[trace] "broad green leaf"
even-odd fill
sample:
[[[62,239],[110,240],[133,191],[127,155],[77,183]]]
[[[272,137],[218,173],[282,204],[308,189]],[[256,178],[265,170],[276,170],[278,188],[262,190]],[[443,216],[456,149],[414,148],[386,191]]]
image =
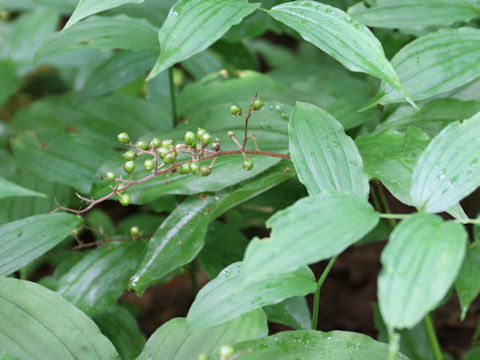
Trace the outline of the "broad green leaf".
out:
[[[140,354],[143,349],[146,342],[145,336],[139,329],[136,318],[124,307],[115,305],[102,314],[93,319],[104,335],[108,337],[119,353],[122,360],[133,360]]]
[[[240,23],[243,18],[257,9],[259,4],[251,4],[246,1],[240,0],[179,0],[171,9],[167,18],[160,30],[158,36],[161,48],[160,56],[156,64],[149,75],[148,80],[153,78],[178,62],[182,61],[206,49],[223,35],[234,25]]]
[[[462,122],[454,122],[448,126],[432,140],[420,157],[413,173],[411,195],[414,205],[419,209],[432,213],[444,211],[476,189],[480,184],[480,149],[477,145],[480,134],[480,113]]]
[[[0,316],[2,320],[0,324],[0,348],[20,360],[42,360],[47,359],[82,360],[114,360],[119,359],[117,352],[108,339],[102,335],[95,323],[84,314],[60,296],[48,290],[37,284],[26,281],[0,277]]]
[[[3,105],[8,99],[17,89],[20,84],[20,80],[16,74],[16,66],[12,61],[8,60],[0,59],[0,77],[2,81],[0,85],[0,107],[4,106]]]
[[[413,202],[410,195],[413,171],[417,163],[418,159],[427,146],[430,141],[429,137],[425,133],[419,129],[414,127],[408,127],[405,133],[391,130],[376,134],[370,134],[357,138],[356,143],[364,162],[365,172],[372,178],[379,179],[396,198],[405,204],[412,205]]]
[[[206,238],[205,244],[198,256],[198,261],[200,266],[210,279],[215,278],[219,273],[223,269],[234,262],[241,261],[246,248],[249,242],[249,239],[234,227],[230,225],[219,222],[213,222],[209,227]]]
[[[141,3],[145,0],[104,0],[100,2],[96,0],[80,0],[75,9],[73,13],[64,27],[63,30],[65,30],[72,26],[79,21],[91,15],[113,8],[129,3]]]
[[[422,105],[420,111],[415,110],[410,106],[401,106],[387,118],[387,120],[376,127],[375,132],[381,132],[392,129],[399,130],[404,130],[411,125],[419,128],[426,132],[431,137],[437,135],[442,129],[453,121],[466,119],[471,117],[480,111],[480,101],[466,101],[454,98],[442,98],[432,100],[427,103]]]
[[[374,228],[379,219],[378,215],[370,205],[365,201],[352,194],[326,192],[316,196],[310,196],[302,199],[286,209],[279,211],[267,221],[267,226],[272,228],[271,239],[267,240],[253,240],[248,247],[243,262],[242,277],[244,284],[261,279],[267,279],[272,275],[294,271],[302,266],[330,258],[338,254],[357,241]]]
[[[392,64],[406,89],[413,100],[422,100],[451,90],[472,81],[480,75],[480,63],[478,59],[480,52],[480,30],[466,27],[464,28],[440,30],[421,37],[411,42],[401,49],[392,59]],[[403,101],[403,95],[386,82],[382,82],[379,90],[369,105],[373,106],[377,103],[385,104]]]
[[[143,293],[147,287],[151,285],[174,270],[188,263],[197,255],[204,245],[208,224],[229,209],[277,185],[290,178],[292,174],[283,172],[283,168],[279,165],[266,173],[252,180],[210,195],[202,195],[188,198],[171,213],[154,234],[150,240],[135,273],[130,282],[130,288],[139,293]]]
[[[363,170],[362,158],[353,140],[345,134],[342,125],[326,111],[313,105],[304,103],[297,103],[290,115],[289,129],[290,149],[291,157],[297,171],[299,179],[307,188],[310,195],[316,195],[322,192],[334,190],[339,192],[356,194],[361,198],[367,199],[369,192],[368,178]]]
[[[7,10],[32,10],[30,9],[38,10],[40,7],[55,10],[64,14],[68,14],[72,12],[76,6],[77,0],[43,0],[40,2],[37,0],[2,0],[2,6]]]
[[[267,317],[268,321],[283,324],[295,329],[310,329],[312,328],[310,311],[305,297],[293,297],[284,300],[278,304],[267,306],[263,308]]]
[[[159,46],[156,37],[156,29],[145,21],[124,17],[103,17],[97,16],[86,20],[61,33],[57,33],[53,38],[41,47],[35,56],[35,61],[54,56],[83,50],[92,49],[108,50],[113,49],[122,49],[135,51],[146,50],[157,50]]]
[[[176,0],[145,0],[140,7],[136,4],[127,4],[120,7],[109,10],[107,14],[117,15],[122,14],[135,18],[148,20],[152,24],[157,27],[161,26],[167,17],[169,12],[170,8],[175,4]]]
[[[295,272],[279,275],[274,275],[267,279],[252,283],[246,286],[241,284],[241,261],[226,267],[222,272],[199,291],[187,315],[187,327],[191,331],[216,325],[236,318],[242,314],[267,305],[275,304],[287,298],[294,296],[302,296],[315,291],[316,287],[315,277],[308,267],[301,267]]]
[[[46,197],[46,195],[26,188],[18,185],[7,180],[0,176],[0,198],[15,197],[33,196],[34,197]]]
[[[466,0],[377,0],[375,6],[367,8],[361,3],[354,6],[348,11],[356,20],[365,25],[373,27],[395,28],[408,29],[418,29],[431,26],[446,26],[458,21],[463,21],[465,22],[478,16],[479,12],[478,8],[470,1]]]
[[[52,248],[63,240],[74,230],[81,220],[70,214],[57,213],[50,215],[39,215],[11,222],[0,226],[0,275],[8,275],[26,265]]]
[[[234,357],[239,360],[258,360],[271,359],[294,360],[298,359],[307,360],[332,359],[339,360],[383,360],[387,359],[389,354],[388,345],[374,340],[368,336],[357,333],[341,331],[323,332],[312,330],[299,330],[295,331],[281,332],[263,339],[248,341],[234,345],[235,352]],[[403,354],[398,354],[393,358],[396,360],[408,360]]]
[[[381,255],[382,271],[378,279],[378,296],[381,313],[388,327],[393,328],[412,328],[426,315],[438,305],[453,284],[462,264],[465,253],[467,234],[462,225],[451,221],[447,222],[435,215],[427,214],[416,214],[401,222],[392,233],[389,241]]]
[[[134,271],[138,263],[138,259],[144,248],[143,242],[126,242],[122,244],[103,246],[91,251],[90,253],[77,263],[65,274],[60,278],[57,293],[61,295],[70,302],[89,316],[93,316],[98,315],[106,311],[120,297],[127,287],[130,276]]]
[[[222,63],[216,54],[208,49],[204,51],[197,54],[182,62],[182,67],[188,72],[196,79],[198,80],[214,72],[218,72],[224,68]]]
[[[460,301],[461,311],[461,318],[463,321],[470,306],[470,305],[480,292],[480,248],[476,242],[468,248],[459,274],[455,282],[455,287]]]
[[[165,359],[174,360],[191,360],[196,359],[201,355],[212,357],[208,359],[218,359],[219,348],[223,345],[230,344],[240,341],[261,338],[268,334],[268,329],[266,319],[264,313],[260,310],[255,310],[225,323],[205,329],[200,329],[190,332],[188,331],[186,318],[176,318],[169,321],[160,327],[149,339],[142,353],[136,360],[161,360]]]
[[[294,1],[275,6],[268,13],[276,19],[297,31],[305,40],[313,44],[340,62],[349,70],[357,72],[363,72],[383,80],[402,93],[405,98],[407,95],[394,69],[386,57],[381,44],[368,28],[355,20],[340,9],[314,1]]]
[[[467,354],[464,359],[465,360],[475,360],[479,358],[480,358],[480,347],[476,347],[472,349],[467,353]]]

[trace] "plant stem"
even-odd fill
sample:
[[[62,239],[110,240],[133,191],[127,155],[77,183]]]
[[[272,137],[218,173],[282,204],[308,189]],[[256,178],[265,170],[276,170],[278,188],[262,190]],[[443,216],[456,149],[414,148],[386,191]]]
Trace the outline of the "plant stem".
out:
[[[431,317],[428,313],[424,318],[423,320],[423,324],[426,331],[428,340],[431,348],[433,352],[434,358],[436,360],[443,360],[443,356],[442,353],[435,330],[433,322]]]
[[[379,214],[380,218],[389,219],[405,219],[413,215],[411,214],[395,214],[385,213],[381,213]]]
[[[314,299],[312,319],[312,329],[316,331],[318,323],[319,305],[319,300],[321,288],[325,280],[338,257],[338,255],[331,258],[331,259],[324,270],[319,279],[317,284],[317,288],[315,293],[314,295]]]
[[[175,88],[173,76],[173,67],[168,68],[169,81],[170,95],[173,124],[175,127],[177,124],[177,114],[176,101]]]
[[[379,210],[383,208],[384,212],[390,214],[391,210],[387,200],[381,184],[377,180],[376,185],[376,186],[372,188],[377,191],[372,191],[372,197],[374,200],[375,207]],[[396,218],[387,218],[392,228],[396,228],[397,223],[394,219]],[[379,199],[381,204],[380,206],[379,201]]]

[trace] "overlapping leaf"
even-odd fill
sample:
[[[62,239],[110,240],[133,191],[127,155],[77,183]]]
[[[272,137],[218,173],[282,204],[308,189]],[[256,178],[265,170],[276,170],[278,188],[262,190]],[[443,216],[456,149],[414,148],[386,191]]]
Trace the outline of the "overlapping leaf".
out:
[[[267,306],[263,308],[267,316],[268,321],[283,324],[295,329],[311,329],[312,327],[310,311],[305,297],[293,297],[284,300],[278,304]]]
[[[474,299],[477,297],[480,292],[480,248],[476,242],[472,246],[467,249],[467,252],[458,277],[455,283],[455,287],[457,291],[461,307],[461,318],[464,319],[469,308]]]
[[[42,197],[46,197],[46,195],[20,186],[7,180],[0,176],[0,199],[10,197],[22,197],[27,196]]]

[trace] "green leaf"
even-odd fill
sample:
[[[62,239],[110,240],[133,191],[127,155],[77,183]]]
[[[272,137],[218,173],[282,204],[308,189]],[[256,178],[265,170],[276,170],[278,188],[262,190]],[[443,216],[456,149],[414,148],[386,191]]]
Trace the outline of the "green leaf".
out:
[[[200,266],[210,279],[215,278],[222,269],[235,262],[242,260],[246,248],[249,242],[249,239],[239,231],[232,226],[219,222],[214,222],[209,227],[204,247],[198,256],[198,261]]]
[[[462,225],[451,221],[447,222],[435,215],[427,214],[416,214],[401,222],[394,230],[387,245],[381,255],[382,271],[378,279],[378,296],[381,313],[388,327],[393,328],[412,328],[426,315],[438,305],[453,284],[462,264],[464,258],[467,235]]]
[[[98,316],[93,319],[104,335],[108,337],[112,342],[123,360],[133,360],[140,354],[146,342],[145,336],[143,335],[138,326],[136,318],[124,307],[116,305],[111,307],[104,313]]]
[[[158,36],[161,47],[161,52],[156,64],[149,75],[148,80],[153,78],[178,62],[182,61],[206,49],[223,35],[234,25],[240,23],[243,18],[257,9],[260,4],[251,4],[246,1],[232,0],[179,0],[171,9],[167,18],[160,30]]]
[[[0,85],[0,107],[4,106],[3,105],[13,93],[15,93],[17,89],[20,84],[20,80],[16,74],[16,67],[14,63],[10,60],[0,59],[0,78],[2,79],[2,83]]]
[[[479,358],[480,356],[480,347],[476,347],[476,348],[471,349],[467,354],[464,359],[465,360],[475,360]]]
[[[405,133],[391,130],[376,134],[370,134],[357,138],[356,143],[364,161],[365,172],[372,178],[379,179],[396,198],[405,204],[412,205],[413,202],[410,195],[413,171],[417,163],[418,159],[425,149],[430,141],[429,137],[420,129],[413,127],[408,127]]]
[[[278,304],[267,306],[263,308],[267,316],[268,321],[283,324],[295,329],[310,329],[312,328],[310,311],[305,297],[293,297],[284,300]]]
[[[295,272],[279,275],[274,275],[267,279],[252,283],[246,286],[241,285],[241,262],[237,262],[224,269],[219,275],[200,290],[187,315],[187,327],[191,331],[216,325],[234,319],[243,314],[266,305],[276,304],[284,299],[294,296],[302,296],[315,291],[316,287],[315,277],[308,267],[302,267]]]
[[[480,63],[478,59],[480,52],[480,29],[466,28],[446,29],[425,35],[411,42],[401,49],[392,59],[392,64],[412,99],[417,100],[425,99],[452,90],[473,80],[480,75]],[[373,106],[377,103],[385,104],[403,101],[403,93],[399,93],[396,89],[386,82],[382,82],[379,91],[369,105]]]
[[[64,14],[68,14],[72,12],[76,6],[77,0],[43,0],[40,2],[37,0],[2,0],[2,6],[7,10],[25,10],[32,9],[36,10],[41,7],[55,10]]]
[[[138,51],[143,50],[157,50],[159,46],[156,37],[156,31],[154,27],[150,25],[145,21],[124,17],[101,17],[100,16],[90,18],[61,33],[57,33],[53,38],[41,47],[35,56],[35,62],[45,58],[67,53],[90,49],[97,49],[104,50],[117,49],[134,50]]]
[[[272,228],[271,240],[253,240],[247,249],[243,263],[242,276],[244,283],[266,279],[275,274],[290,272],[295,270],[304,265],[311,264],[335,256],[357,241],[374,228],[379,219],[378,215],[367,202],[351,194],[325,192],[319,195],[303,198],[285,210],[279,211],[267,221],[267,226]]]
[[[0,324],[0,349],[22,360],[33,359],[100,360],[120,359],[117,352],[107,338],[103,336],[92,320],[61,297],[37,284],[26,281],[0,277],[0,316],[3,320]]]
[[[239,360],[257,360],[272,359],[293,360],[297,359],[308,360],[328,359],[343,360],[383,360],[387,359],[389,354],[388,345],[374,340],[368,336],[357,333],[341,331],[323,332],[312,330],[299,330],[297,331],[281,332],[263,339],[249,341],[234,345],[235,352],[234,357]],[[408,360],[403,354],[397,354],[394,359],[397,360]]]
[[[222,345],[231,344],[236,342],[265,337],[268,333],[268,329],[264,313],[260,310],[256,310],[245,314],[235,319],[207,329],[200,329],[190,332],[187,330],[187,322],[185,318],[176,318],[169,321],[160,327],[149,339],[144,350],[137,360],[160,360],[164,359],[175,360],[190,360],[197,359],[198,355],[212,356],[212,359],[218,359],[218,354],[219,350]]]
[[[26,265],[52,248],[63,240],[74,230],[81,220],[70,214],[57,213],[50,215],[39,215],[11,222],[0,226],[0,264],[0,275],[8,275]]]
[[[34,197],[46,197],[46,195],[20,186],[7,180],[0,176],[0,198],[15,197],[33,196]]]
[[[300,180],[307,188],[310,195],[316,195],[326,191],[335,190],[339,192],[355,194],[367,200],[369,192],[368,178],[363,170],[362,159],[355,144],[351,138],[345,134],[342,125],[326,111],[313,105],[305,103],[297,103],[290,115],[289,129],[290,149],[291,157],[297,171]]]
[[[455,282],[455,286],[459,299],[461,307],[461,319],[463,321],[470,306],[473,301],[478,295],[480,292],[480,248],[478,244],[474,244],[467,249],[466,255],[459,273],[458,277]]]
[[[377,0],[375,6],[367,8],[363,4],[359,6],[354,6],[349,10],[349,14],[353,16],[359,22],[370,27],[396,28],[407,29],[419,29],[431,26],[446,26],[458,21],[463,21],[465,22],[478,16],[480,12],[471,1],[465,0]]]
[[[98,315],[106,311],[123,293],[127,287],[130,276],[134,271],[138,263],[138,259],[144,248],[143,242],[127,242],[116,245],[103,246],[91,251],[88,255],[78,262],[65,274],[60,278],[57,292],[78,308],[90,316]]]
[[[104,0],[100,2],[96,0],[80,0],[73,13],[64,27],[63,30],[65,30],[69,28],[79,21],[91,15],[113,8],[129,3],[141,3],[145,0]]]
[[[432,213],[444,211],[476,189],[480,184],[480,148],[476,145],[480,135],[480,113],[471,118],[462,122],[454,122],[448,126],[432,140],[420,157],[413,174],[411,194],[414,205],[419,209]]]
[[[266,173],[252,180],[224,190],[213,195],[202,195],[188,198],[171,213],[154,234],[150,240],[139,264],[135,275],[131,277],[130,288],[142,294],[146,288],[173,271],[191,261],[203,247],[208,224],[229,209],[269,189],[290,178],[292,174],[284,174],[282,166],[277,166]]]
[[[381,44],[368,28],[355,20],[340,9],[314,1],[294,1],[275,6],[269,12],[275,19],[289,26],[300,33],[305,40],[312,43],[344,65],[347,69],[357,72],[363,72],[381,79],[385,81],[398,90],[405,96],[407,95],[394,69],[386,57]]]

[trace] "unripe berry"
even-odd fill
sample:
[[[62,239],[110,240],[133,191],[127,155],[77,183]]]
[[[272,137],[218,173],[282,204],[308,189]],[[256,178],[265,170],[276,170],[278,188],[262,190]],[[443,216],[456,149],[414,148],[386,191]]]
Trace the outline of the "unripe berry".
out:
[[[252,169],[253,167],[253,162],[249,159],[246,160],[245,159],[242,165],[244,169],[248,171]]]
[[[117,135],[117,137],[118,141],[122,144],[128,144],[130,141],[129,135],[125,132],[123,132]]]
[[[195,140],[196,136],[192,131],[187,131],[185,134],[184,138],[185,144],[190,145],[192,145]]]
[[[234,349],[231,345],[224,345],[220,347],[219,354],[222,357],[228,357],[234,354],[235,350]]]
[[[123,157],[127,160],[135,160],[137,156],[136,152],[132,150],[130,150],[126,151],[123,155]]]
[[[138,226],[132,226],[129,231],[130,231],[130,235],[133,236],[138,236],[140,234],[140,230]]]
[[[234,132],[230,130],[229,130],[227,134],[227,136],[231,138],[234,137]]]
[[[199,356],[198,354],[197,360],[206,360],[208,359],[206,355],[202,354],[200,354]]]
[[[130,195],[126,194],[122,194],[120,195],[119,196],[119,201],[122,206],[128,206],[130,204],[131,200]]]
[[[157,151],[160,157],[163,159],[167,153],[169,153],[168,149],[161,147],[157,149]]]
[[[143,140],[139,140],[138,142],[137,140],[136,146],[141,149],[143,150],[147,150],[148,148],[148,144]]]
[[[124,171],[129,174],[133,173],[133,172],[135,169],[135,165],[134,161],[126,161],[123,166]]]
[[[190,171],[193,173],[198,174],[200,167],[200,166],[198,162],[194,162],[190,163]]]
[[[171,146],[173,144],[173,140],[171,139],[164,139],[161,143],[161,147],[166,148],[168,149],[170,145]]]
[[[144,168],[147,170],[153,170],[155,166],[155,163],[152,159],[148,159],[144,161]]]
[[[150,147],[153,148],[159,148],[161,145],[161,141],[156,137],[155,137],[150,140]]]
[[[177,168],[177,172],[180,174],[186,174],[190,173],[191,169],[190,168],[190,163],[184,163],[179,167]]]
[[[261,110],[259,109],[263,108],[263,100],[259,98],[257,98],[253,103],[253,108],[256,110]]]
[[[234,116],[238,116],[242,114],[242,110],[241,109],[238,105],[234,104],[232,104],[230,108],[230,113]]]
[[[112,172],[108,171],[106,172],[106,176],[105,178],[109,181],[115,181],[115,174]]]
[[[176,159],[176,152],[169,152],[164,156],[163,161],[167,164],[173,163]]]
[[[211,141],[211,135],[208,133],[206,133],[201,136],[200,140],[203,145],[208,145]]]
[[[202,176],[209,176],[211,173],[211,168],[208,166],[201,166],[199,170],[199,174]]]
[[[202,128],[198,128],[196,133],[196,137],[200,140],[201,140],[202,136],[208,132],[206,130]]]

